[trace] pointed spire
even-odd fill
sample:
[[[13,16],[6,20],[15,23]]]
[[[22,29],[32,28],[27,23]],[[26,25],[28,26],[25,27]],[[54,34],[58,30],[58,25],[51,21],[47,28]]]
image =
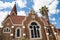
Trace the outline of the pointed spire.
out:
[[[15,3],[12,10],[10,15],[17,15],[16,3],[15,1]]]

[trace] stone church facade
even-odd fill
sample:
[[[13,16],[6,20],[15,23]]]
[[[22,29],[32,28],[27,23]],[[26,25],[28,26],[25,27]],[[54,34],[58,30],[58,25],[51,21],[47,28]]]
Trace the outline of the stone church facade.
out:
[[[44,14],[44,16],[40,17],[38,16],[34,10],[31,10],[28,14],[27,16],[18,16],[17,13],[16,4],[15,4],[10,14],[10,15],[7,16],[2,23],[3,27],[4,28],[0,28],[0,40],[59,40],[58,33],[58,31],[55,27],[55,26],[50,23],[49,22],[48,20],[47,22],[48,18],[47,20],[48,16],[47,13],[45,12],[47,11],[44,11],[40,12]]]

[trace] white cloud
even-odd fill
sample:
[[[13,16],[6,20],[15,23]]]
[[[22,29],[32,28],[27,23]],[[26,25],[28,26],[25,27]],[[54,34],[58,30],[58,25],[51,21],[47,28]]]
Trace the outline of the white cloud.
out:
[[[54,25],[58,23],[56,22],[52,22],[53,25],[54,23]]]
[[[52,17],[48,18],[52,21],[55,21],[57,19],[55,17],[51,18]]]
[[[59,13],[60,11],[59,9],[57,9],[57,13]]]
[[[57,9],[56,9],[58,4],[58,0],[54,0],[49,6],[49,13],[52,14],[56,14],[57,13]]]
[[[8,7],[13,7],[15,3],[15,1],[9,2],[5,2],[5,3],[2,1],[0,1],[0,10],[3,9],[7,8]],[[16,2],[20,8],[22,8],[26,7],[26,0],[22,1],[23,0],[20,0],[16,1]]]
[[[23,0],[18,0],[16,1],[19,7],[22,8],[26,7],[26,2],[27,4],[26,0],[21,1]]]
[[[34,3],[33,7],[36,12],[38,12],[38,11],[41,7],[46,5],[47,6],[49,10],[49,14],[55,14],[57,9],[56,9],[59,2],[57,1],[59,0],[33,0],[34,2]]]
[[[60,21],[60,18],[59,19]]]
[[[42,16],[41,13],[37,12],[37,14],[40,18]]]
[[[8,7],[13,7],[15,2],[14,0],[12,3],[8,2],[2,3],[4,2],[0,1],[0,10],[3,9],[7,8]]]
[[[5,18],[9,12],[7,11],[3,11],[5,12],[0,11],[0,26],[2,22]]]
[[[20,13],[19,11],[17,15],[22,16],[26,16],[26,15],[25,11],[20,11]]]

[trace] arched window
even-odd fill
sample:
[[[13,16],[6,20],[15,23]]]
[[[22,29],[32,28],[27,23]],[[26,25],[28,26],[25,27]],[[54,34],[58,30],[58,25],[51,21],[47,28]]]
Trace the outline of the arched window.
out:
[[[40,38],[40,29],[39,25],[35,22],[32,22],[29,27],[30,29],[31,38]]]
[[[21,29],[20,28],[16,28],[16,33],[15,31],[16,38],[20,38],[21,36]]]
[[[3,32],[6,33],[10,33],[10,31],[11,31],[9,27],[5,27],[7,28],[4,28]]]
[[[21,30],[17,29],[17,37],[21,36],[20,35],[20,31]]]

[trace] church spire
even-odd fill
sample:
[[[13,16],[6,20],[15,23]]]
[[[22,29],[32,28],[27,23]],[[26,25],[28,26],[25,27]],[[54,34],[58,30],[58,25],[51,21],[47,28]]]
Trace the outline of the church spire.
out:
[[[16,3],[15,1],[15,3],[12,10],[10,15],[17,15]]]

